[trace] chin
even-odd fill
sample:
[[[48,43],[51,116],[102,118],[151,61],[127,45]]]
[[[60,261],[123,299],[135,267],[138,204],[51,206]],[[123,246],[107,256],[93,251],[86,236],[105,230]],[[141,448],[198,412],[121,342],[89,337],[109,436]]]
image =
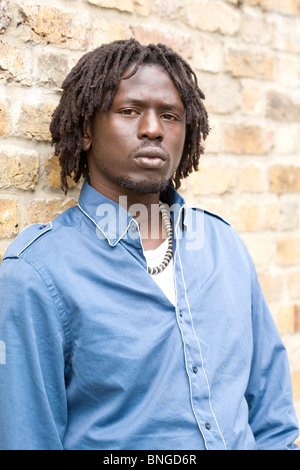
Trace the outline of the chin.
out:
[[[118,177],[117,180],[122,187],[128,190],[139,193],[148,194],[155,194],[159,193],[164,192],[169,184],[169,180],[163,179],[158,180],[149,182],[150,181],[138,181],[132,178],[128,177]]]

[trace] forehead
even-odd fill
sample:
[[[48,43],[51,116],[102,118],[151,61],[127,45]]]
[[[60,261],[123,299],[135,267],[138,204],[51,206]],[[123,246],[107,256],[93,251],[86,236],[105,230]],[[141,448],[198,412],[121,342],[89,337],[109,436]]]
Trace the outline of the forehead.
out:
[[[173,81],[161,66],[154,64],[143,64],[138,69],[136,73],[131,77],[127,79],[121,79],[119,85],[114,101],[116,100],[129,99],[135,99],[151,101],[159,100],[171,104],[175,104],[184,108],[180,95]],[[134,67],[134,65],[124,71],[121,77],[126,77],[131,72]]]

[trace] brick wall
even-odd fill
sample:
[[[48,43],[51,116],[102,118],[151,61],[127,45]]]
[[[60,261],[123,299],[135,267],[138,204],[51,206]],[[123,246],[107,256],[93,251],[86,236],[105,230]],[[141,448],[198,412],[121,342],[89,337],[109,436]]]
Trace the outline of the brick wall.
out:
[[[295,404],[300,418],[300,136],[300,0],[53,0],[50,7],[48,0],[0,0],[0,257],[12,239],[31,222],[50,220],[63,210],[76,203],[80,187],[73,185],[66,198],[59,188],[59,168],[50,143],[49,123],[52,112],[59,100],[61,82],[81,55],[105,42],[134,37],[143,43],[164,42],[182,54],[196,69],[201,86],[207,97],[206,103],[210,116],[212,131],[206,145],[206,154],[202,159],[200,171],[190,176],[181,190],[187,201],[221,214],[230,221],[245,241],[256,264],[262,286],[281,334],[288,350],[293,379]]]

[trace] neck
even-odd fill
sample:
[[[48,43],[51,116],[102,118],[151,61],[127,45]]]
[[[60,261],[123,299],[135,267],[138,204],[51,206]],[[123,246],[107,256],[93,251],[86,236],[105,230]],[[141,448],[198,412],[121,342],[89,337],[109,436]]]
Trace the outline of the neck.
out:
[[[127,210],[135,219],[139,225],[140,233],[144,249],[147,250],[151,250],[156,248],[168,237],[164,226],[159,208],[159,194],[149,194],[143,195],[136,193],[130,195],[127,200]]]
[[[162,221],[162,218],[158,203],[155,203],[148,206],[137,204],[132,205],[128,210],[138,223],[143,246],[145,250],[152,250],[158,247],[167,237],[167,233],[164,225]]]

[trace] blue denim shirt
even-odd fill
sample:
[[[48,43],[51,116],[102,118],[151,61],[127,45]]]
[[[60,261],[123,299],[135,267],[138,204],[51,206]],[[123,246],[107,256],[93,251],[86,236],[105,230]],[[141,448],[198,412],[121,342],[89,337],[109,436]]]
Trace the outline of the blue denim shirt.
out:
[[[85,182],[77,206],[66,211],[50,223],[43,225],[35,224],[25,229],[8,248],[0,268],[0,415],[1,419],[0,444],[2,449],[221,449],[291,449],[298,434],[297,422],[293,408],[290,374],[286,352],[272,319],[259,285],[253,264],[243,243],[230,225],[217,216],[198,209],[187,209],[183,200],[173,188],[169,188],[163,199],[172,207],[174,234],[174,277],[176,292],[176,308],[167,298],[148,273],[137,223],[125,209],[102,196]]]

